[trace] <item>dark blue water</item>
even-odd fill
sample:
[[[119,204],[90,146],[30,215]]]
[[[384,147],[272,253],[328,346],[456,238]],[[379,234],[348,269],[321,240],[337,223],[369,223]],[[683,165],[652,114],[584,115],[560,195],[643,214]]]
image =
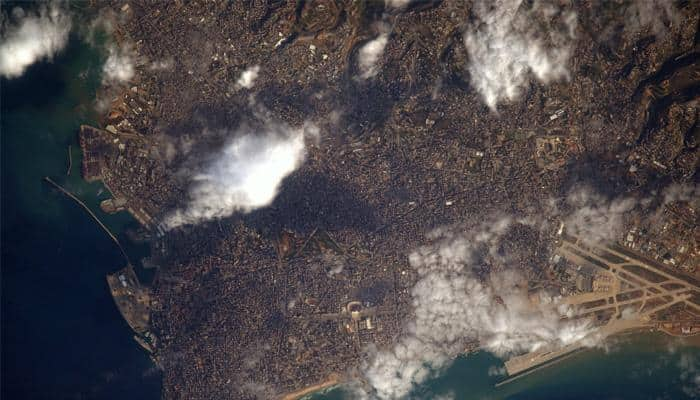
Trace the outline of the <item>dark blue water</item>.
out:
[[[135,222],[127,215],[106,216],[99,211],[98,200],[106,196],[100,184],[86,184],[80,177],[80,154],[77,142],[79,124],[93,122],[92,107],[99,84],[102,56],[98,51],[73,37],[67,49],[52,62],[33,65],[21,78],[1,81],[2,118],[1,122],[2,228],[2,399],[157,399],[160,395],[160,378],[145,352],[134,342],[129,328],[121,318],[110,296],[104,275],[125,266],[119,250],[79,206],[42,181],[43,176],[49,176],[82,198],[117,233]],[[73,166],[70,176],[66,176],[68,161],[67,146],[72,144]],[[145,250],[132,245],[127,247],[132,259],[138,259]]]
[[[160,397],[160,377],[145,353],[131,338],[132,334],[113,304],[104,276],[125,265],[117,248],[80,207],[42,181],[43,176],[50,176],[83,199],[126,244],[131,260],[138,260],[146,250],[128,243],[122,232],[135,224],[127,214],[108,216],[99,212],[98,201],[106,196],[100,184],[86,184],[79,176],[80,156],[77,141],[77,129],[81,123],[96,122],[93,110],[103,57],[98,50],[73,37],[68,48],[52,62],[34,65],[20,79],[0,81],[2,117],[0,121],[2,232],[2,399],[156,399]],[[691,381],[698,372],[690,373],[682,361],[690,358],[699,371],[700,350],[657,335],[643,335],[614,346],[611,352],[599,350],[585,352],[556,365],[499,388],[493,386],[504,377],[489,374],[489,367],[502,367],[502,362],[489,354],[482,353],[459,359],[440,376],[416,389],[415,398],[428,399],[451,392],[456,399],[693,399],[687,389],[698,389]],[[340,389],[311,397],[325,400],[346,398]],[[66,177],[68,145],[73,147],[73,169]]]

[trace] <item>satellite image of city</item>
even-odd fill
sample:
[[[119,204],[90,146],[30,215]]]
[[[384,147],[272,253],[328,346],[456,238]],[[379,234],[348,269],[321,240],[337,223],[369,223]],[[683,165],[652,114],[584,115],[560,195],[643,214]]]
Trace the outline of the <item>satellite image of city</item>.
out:
[[[323,400],[700,399],[700,0],[1,0],[0,23],[2,288],[1,399]]]

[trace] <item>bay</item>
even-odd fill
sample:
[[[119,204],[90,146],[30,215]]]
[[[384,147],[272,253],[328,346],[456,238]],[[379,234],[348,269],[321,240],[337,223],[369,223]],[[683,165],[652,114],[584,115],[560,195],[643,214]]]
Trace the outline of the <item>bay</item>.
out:
[[[416,389],[408,398],[415,399],[495,400],[535,399],[544,400],[674,400],[700,398],[700,348],[694,343],[656,333],[637,333],[612,339],[606,348],[589,349],[499,387],[494,386],[506,378],[502,373],[503,361],[484,351],[471,355],[460,357],[447,369]],[[352,399],[353,395],[339,387],[328,392],[309,396],[308,400],[339,400]]]
[[[82,208],[42,180],[47,175],[82,199],[120,237],[133,261],[148,253],[146,248],[128,243],[122,232],[136,223],[125,213],[106,215],[99,210],[99,201],[109,196],[100,183],[88,184],[80,178],[80,152],[77,140],[79,124],[95,122],[94,108],[104,55],[75,34],[66,49],[51,62],[41,62],[32,66],[19,78],[1,81],[2,117],[0,131],[2,159],[2,399],[156,399],[160,397],[160,377],[147,355],[133,340],[131,331],[120,315],[111,298],[105,275],[123,267],[125,262],[117,247]],[[72,168],[67,176],[69,144],[72,151]]]

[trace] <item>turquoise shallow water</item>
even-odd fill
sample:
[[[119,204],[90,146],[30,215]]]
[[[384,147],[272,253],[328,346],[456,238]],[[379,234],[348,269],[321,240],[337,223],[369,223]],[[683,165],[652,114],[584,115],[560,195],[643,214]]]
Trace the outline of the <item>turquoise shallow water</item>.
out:
[[[132,260],[137,260],[146,250],[128,243],[122,232],[135,223],[127,214],[107,216],[99,212],[98,203],[106,194],[100,184],[86,184],[79,176],[79,152],[76,135],[79,124],[94,122],[92,107],[96,94],[102,57],[96,50],[73,37],[69,46],[54,62],[34,65],[22,78],[2,82],[2,116],[0,128],[2,175],[2,399],[157,399],[160,395],[159,375],[146,355],[131,338],[131,333],[112,302],[104,276],[124,265],[117,248],[81,208],[42,181],[43,176],[50,176],[83,199],[127,245]],[[503,366],[501,361],[485,352],[459,359],[439,376],[416,389],[413,397],[426,400],[448,392],[460,399],[690,399],[688,388],[695,389],[688,366],[700,369],[698,349],[658,335],[643,335],[625,339],[609,351],[591,350],[499,388],[493,386],[504,377],[489,375],[489,368]],[[316,400],[345,399],[342,389],[309,397]],[[66,176],[68,144],[73,146],[73,167],[70,176]]]
[[[700,349],[685,342],[658,334],[643,333],[615,339],[607,349],[587,350],[546,368],[496,388],[495,384],[504,380],[504,376],[488,373],[503,366],[503,362],[489,353],[481,352],[458,359],[442,373],[416,389],[412,395],[411,399],[431,399],[448,394],[459,400],[539,399],[556,400],[621,399],[640,400],[644,399],[657,400],[695,399],[700,395],[700,382],[693,382],[700,372]],[[309,396],[308,400],[345,400],[353,397],[339,388],[320,395]]]

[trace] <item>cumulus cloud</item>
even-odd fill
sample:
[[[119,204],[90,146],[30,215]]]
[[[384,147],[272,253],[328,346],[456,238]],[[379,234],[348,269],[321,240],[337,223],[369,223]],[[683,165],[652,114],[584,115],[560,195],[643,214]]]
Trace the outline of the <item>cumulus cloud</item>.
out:
[[[293,129],[283,124],[267,123],[260,133],[246,127],[241,128],[204,170],[193,175],[189,202],[186,208],[177,210],[164,219],[165,226],[170,229],[187,224],[194,224],[207,220],[229,216],[238,211],[247,212],[269,205],[274,199],[283,179],[297,169],[304,160],[306,152],[305,137],[318,135],[317,127],[309,125],[299,129]]]
[[[455,357],[463,352],[470,341],[478,340],[482,348],[502,357],[552,346],[565,345],[583,340],[592,334],[593,330],[588,320],[562,320],[562,315],[571,315],[571,311],[558,305],[556,300],[544,297],[536,304],[530,301],[527,291],[527,285],[522,276],[513,271],[494,272],[483,281],[472,270],[479,265],[477,253],[484,248],[494,247],[507,231],[511,223],[510,218],[487,222],[473,231],[463,233],[437,232],[432,235],[437,242],[410,253],[409,261],[420,277],[411,292],[415,318],[409,323],[404,334],[391,349],[376,352],[364,366],[365,379],[373,389],[373,395],[381,399],[397,399],[407,396],[416,384],[422,383],[435,372],[447,366]]]
[[[249,89],[253,87],[256,79],[257,79],[260,70],[259,66],[255,65],[246,69],[241,75],[236,83],[241,87]]]
[[[570,192],[566,199],[566,204],[574,210],[563,218],[567,232],[573,234],[593,243],[607,242],[617,240],[624,231],[626,216],[640,203],[637,199],[623,196],[611,199],[606,198],[587,186],[583,186]]]
[[[36,14],[27,14],[20,8],[14,8],[13,17],[17,20],[14,24],[3,20],[2,27],[2,43],[0,43],[0,75],[7,78],[15,78],[21,76],[29,66],[40,60],[50,60],[67,45],[72,20],[69,15],[58,7],[54,5],[50,7],[41,6]]]
[[[365,79],[371,78],[377,75],[378,71],[378,64],[383,54],[388,42],[389,35],[385,32],[380,34],[379,36],[363,45],[360,49],[358,55],[358,65],[360,72],[360,78]]]
[[[103,81],[106,83],[120,83],[127,82],[133,78],[134,74],[134,63],[133,58],[129,50],[125,48],[120,48],[114,45],[107,46],[108,56],[103,67]]]
[[[528,73],[532,73],[543,84],[569,77],[567,65],[571,55],[576,23],[576,15],[572,12],[564,12],[551,5],[536,1],[530,10],[526,10],[521,0],[498,0],[493,2],[485,1],[478,1],[475,6],[475,13],[478,20],[477,24],[468,28],[464,37],[465,44],[469,54],[469,62],[468,69],[472,84],[481,95],[488,106],[495,111],[499,102],[516,100],[528,82]]]

